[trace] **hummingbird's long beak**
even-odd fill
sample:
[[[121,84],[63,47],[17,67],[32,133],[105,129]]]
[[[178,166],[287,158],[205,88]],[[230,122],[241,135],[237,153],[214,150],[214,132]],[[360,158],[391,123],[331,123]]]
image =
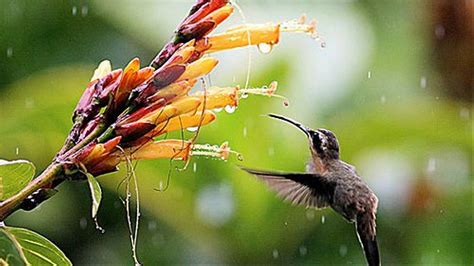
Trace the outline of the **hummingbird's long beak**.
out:
[[[310,136],[308,128],[302,124],[296,121],[286,117],[279,115],[270,113],[270,114],[267,115],[270,117],[284,121],[293,125],[305,133],[308,137]]]

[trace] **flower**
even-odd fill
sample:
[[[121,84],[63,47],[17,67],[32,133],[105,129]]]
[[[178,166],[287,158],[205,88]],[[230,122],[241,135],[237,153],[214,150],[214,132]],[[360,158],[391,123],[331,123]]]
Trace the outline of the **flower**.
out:
[[[216,116],[213,110],[223,108],[236,108],[243,95],[254,94],[273,96],[277,86],[276,82],[271,83],[269,87],[255,88],[242,88],[238,86],[222,87],[212,87],[193,93],[189,92],[200,79],[214,70],[218,63],[217,59],[210,56],[202,57],[211,53],[245,46],[265,44],[274,45],[278,43],[281,32],[304,32],[315,36],[315,23],[305,24],[304,20],[287,22],[237,26],[217,35],[209,35],[215,28],[232,14],[234,8],[225,0],[198,0],[188,15],[179,25],[174,37],[158,54],[148,67],[140,68],[140,60],[136,57],[123,69],[112,70],[111,63],[107,60],[100,63],[77,105],[73,115],[74,124],[64,146],[54,160],[65,165],[65,173],[70,176],[86,172],[96,176],[115,171],[119,163],[124,161],[166,158],[188,161],[191,156],[205,155],[226,160],[232,152],[226,142],[220,146],[213,146],[205,144],[196,144],[194,139],[188,140],[173,139],[157,140],[159,136],[173,131],[204,126],[214,121]]]

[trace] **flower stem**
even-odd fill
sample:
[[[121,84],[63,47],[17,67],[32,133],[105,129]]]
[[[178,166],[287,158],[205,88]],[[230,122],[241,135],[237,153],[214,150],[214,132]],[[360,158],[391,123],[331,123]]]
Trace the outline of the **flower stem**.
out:
[[[39,176],[34,179],[26,186],[20,191],[16,194],[5,200],[0,203],[0,221],[4,221],[4,219],[17,210],[20,205],[26,198],[39,189],[46,185],[50,183],[61,174],[62,170],[62,164],[58,163],[53,163],[46,168]]]

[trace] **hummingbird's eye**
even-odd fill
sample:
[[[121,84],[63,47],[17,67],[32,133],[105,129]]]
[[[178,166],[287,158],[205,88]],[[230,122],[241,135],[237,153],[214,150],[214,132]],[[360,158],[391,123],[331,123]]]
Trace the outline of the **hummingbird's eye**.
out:
[[[311,131],[310,134],[313,146],[316,151],[321,154],[325,148],[325,144],[324,136],[322,136],[319,132],[315,131]]]

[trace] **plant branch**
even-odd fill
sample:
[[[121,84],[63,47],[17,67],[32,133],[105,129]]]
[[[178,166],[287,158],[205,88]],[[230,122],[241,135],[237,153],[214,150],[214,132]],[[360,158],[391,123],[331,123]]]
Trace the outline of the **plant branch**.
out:
[[[39,176],[34,179],[26,186],[20,191],[16,194],[5,200],[0,203],[0,221],[2,221],[18,209],[20,205],[26,198],[39,189],[50,183],[58,177],[62,173],[62,169],[63,165],[60,163],[53,163],[48,166],[46,170],[42,172]]]

